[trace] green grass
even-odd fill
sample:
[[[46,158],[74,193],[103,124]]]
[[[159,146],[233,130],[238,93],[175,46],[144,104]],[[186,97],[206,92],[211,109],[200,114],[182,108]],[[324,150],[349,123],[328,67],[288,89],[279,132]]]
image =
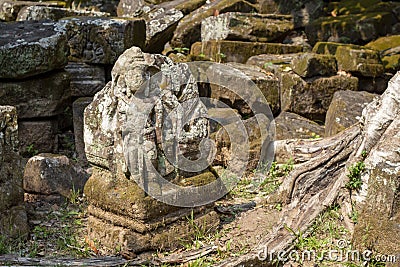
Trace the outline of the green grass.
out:
[[[361,179],[361,175],[365,169],[365,165],[363,161],[360,161],[349,167],[349,174],[347,175],[349,180],[348,181],[345,186],[346,186],[347,189],[352,190],[360,190],[362,186],[363,183]]]

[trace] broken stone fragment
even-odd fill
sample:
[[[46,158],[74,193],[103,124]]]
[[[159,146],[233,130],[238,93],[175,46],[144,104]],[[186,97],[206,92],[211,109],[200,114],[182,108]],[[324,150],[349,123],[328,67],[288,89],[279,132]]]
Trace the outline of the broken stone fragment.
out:
[[[382,75],[384,72],[384,68],[381,61],[379,54],[377,51],[365,48],[357,49],[345,46],[341,46],[337,48],[336,54],[336,58],[339,70],[349,72],[363,76],[368,77],[376,77]]]
[[[294,28],[291,16],[270,14],[267,15],[248,13],[229,12],[214,16],[208,17],[202,21],[201,32],[202,42],[212,40],[232,40],[239,41],[262,42],[271,42],[279,40],[283,40],[286,35]]]
[[[91,97],[82,97],[77,99],[77,100],[73,102],[73,120],[74,132],[75,150],[77,154],[77,157],[83,165],[87,164],[87,160],[85,152],[85,146],[83,133],[84,125],[84,109],[92,102],[93,98]]]
[[[17,18],[19,11],[25,7],[37,6],[54,7],[61,7],[64,5],[60,2],[55,1],[51,2],[42,2],[24,1],[4,0],[0,0],[0,20],[9,21],[15,21]]]
[[[70,54],[69,60],[73,61],[100,64],[114,64],[120,55],[127,49],[133,46],[144,47],[145,41],[145,22],[141,19],[104,18],[86,17],[76,17],[74,18],[68,18],[60,20],[59,23],[66,29]]]
[[[320,137],[324,137],[324,131],[325,131],[324,127],[320,125],[315,122],[305,118],[297,114],[289,112],[281,112],[278,117],[275,118],[276,133],[275,134],[276,140],[295,139],[310,139]]]
[[[331,55],[335,55],[338,47],[344,46],[356,49],[360,49],[363,47],[357,45],[340,43],[330,42],[317,42],[314,46],[312,50],[313,53]]]
[[[246,42],[238,41],[224,41],[216,41],[198,42],[193,44],[191,48],[191,54],[195,56],[201,55],[204,59],[210,59],[217,62],[230,62],[245,63],[252,56],[262,54],[281,54],[298,53],[303,51],[303,46],[281,44],[277,43]]]
[[[355,124],[360,120],[363,110],[377,95],[362,91],[351,91],[347,90],[345,91],[338,91],[334,93],[333,98],[326,115],[325,128],[325,134],[327,137],[332,136]]]
[[[211,16],[215,15],[215,11],[220,14],[228,12],[241,12],[248,13],[257,11],[255,6],[249,2],[244,0],[216,0],[214,1],[210,1],[210,3],[206,4],[189,14],[184,17],[178,24],[171,42],[171,47],[185,47],[190,48],[193,43],[201,41],[201,24],[204,19]]]
[[[151,11],[145,15],[146,23],[146,52],[161,53],[163,50],[165,45],[172,37],[175,29],[177,25],[181,18],[185,15],[180,11],[174,8],[169,9],[159,8]]]
[[[105,86],[106,75],[106,71],[104,66],[100,65],[93,65],[84,63],[76,62],[69,62],[65,69],[70,75],[71,83],[70,81],[71,92],[71,96],[78,97],[84,97],[93,96]]]
[[[25,157],[29,157],[40,152],[54,153],[57,150],[58,144],[56,137],[59,132],[59,127],[58,120],[51,118],[46,120],[34,121],[25,121],[21,120],[18,124],[19,129],[18,133],[20,142],[19,143],[19,148],[21,155]]]
[[[381,55],[382,62],[386,71],[392,72],[394,73],[399,70],[400,64],[400,35],[394,35],[392,36],[388,36],[379,38],[376,40],[365,45],[367,47],[379,51]]]
[[[19,81],[9,81],[0,83],[0,105],[14,105],[17,109],[19,119],[46,118],[56,116],[64,112],[65,108],[69,105],[70,93],[70,77],[68,73],[64,71],[58,71],[46,75],[42,75]]]
[[[23,167],[20,156],[18,154],[18,135],[17,112],[15,107],[9,106],[0,106],[0,215],[0,235],[10,238],[21,238],[29,233],[29,227],[27,222],[27,218],[24,206],[24,194],[22,186],[22,181]]]
[[[265,69],[269,66],[274,65],[284,65],[291,64],[292,60],[297,57],[301,55],[300,53],[293,53],[291,54],[264,54],[256,55],[251,57],[247,60],[246,64],[250,65],[254,65]]]
[[[62,68],[67,64],[68,58],[68,50],[67,35],[65,30],[62,26],[55,22],[45,22],[32,21],[28,22],[20,22],[0,23],[0,79],[20,79]]]
[[[88,173],[71,160],[64,155],[48,154],[43,153],[29,159],[28,163],[26,165],[24,173],[24,185],[23,187],[26,192],[33,194],[40,194],[47,195],[58,194],[68,198],[73,190],[82,192],[85,184],[88,178]]]
[[[17,21],[34,20],[44,20],[48,19],[53,20],[58,20],[67,17],[83,16],[102,17],[106,17],[110,16],[110,14],[103,12],[80,10],[70,9],[58,7],[44,6],[40,6],[34,5],[36,6],[25,6],[20,10],[16,19]]]
[[[271,73],[267,73],[262,69],[256,66],[253,66],[236,63],[227,63],[227,66],[232,67],[232,71],[239,70],[250,79],[261,92],[265,98],[273,114],[277,115],[280,109],[279,82],[278,77]],[[249,104],[257,105],[258,104],[263,105],[263,100],[253,98],[255,97],[251,91],[251,88],[247,88],[249,92],[243,91],[243,95],[239,96],[224,86],[215,84],[211,84],[211,98],[218,100],[225,103],[230,107],[238,110],[243,116],[249,116],[253,112]],[[219,69],[215,68],[214,72],[215,78],[218,79],[223,80],[228,77],[233,77],[230,79],[235,79],[236,74],[225,68]],[[240,83],[242,79],[238,78],[236,82]],[[229,81],[233,83],[236,81]]]
[[[298,75],[292,72],[281,72],[280,76],[281,86],[281,107],[282,111],[292,112],[313,120],[320,121],[325,121],[325,116],[330,104],[334,93],[340,90],[351,90],[356,91],[358,88],[358,79],[355,77],[351,77],[339,75],[328,77],[313,78],[308,80],[304,80]]]
[[[274,4],[278,6],[278,12],[282,14],[289,14],[293,16],[294,24],[295,28],[305,27],[307,25],[313,22],[314,20],[319,18],[324,15],[325,11],[324,10],[324,5],[325,7],[324,1],[320,0],[304,0],[300,1],[296,0],[274,0]]]
[[[333,75],[337,73],[336,61],[334,56],[314,54],[315,53],[306,53],[294,58],[292,61],[292,65],[293,71],[302,77],[325,76],[329,76]]]
[[[313,45],[319,41],[327,41],[347,43],[351,42],[354,43],[365,43],[374,40],[380,36],[384,36],[389,33],[391,33],[392,22],[392,14],[388,12],[374,12],[370,13],[356,14],[345,15],[334,17],[321,17],[307,25],[306,24],[305,30],[311,44]]]

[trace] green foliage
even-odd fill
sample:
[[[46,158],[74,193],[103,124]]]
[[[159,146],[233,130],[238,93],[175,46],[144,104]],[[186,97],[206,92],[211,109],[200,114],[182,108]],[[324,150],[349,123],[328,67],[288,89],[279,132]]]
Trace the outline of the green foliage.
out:
[[[27,152],[31,158],[32,157],[35,156],[39,154],[39,152],[36,148],[35,150],[34,144],[31,144],[27,146]]]
[[[359,214],[357,210],[355,209],[353,209],[351,215],[350,213],[350,218],[353,222],[354,223],[356,224],[358,222],[358,218]]]
[[[265,180],[261,183],[260,187],[262,192],[269,194],[273,193],[280,185],[281,184],[281,180],[280,178],[287,176],[293,169],[294,163],[292,159],[289,160],[289,161],[282,165],[278,165],[276,162],[272,162],[271,166],[269,170],[266,174],[266,176]],[[259,171],[262,173],[265,173],[265,167],[261,167]]]
[[[183,48],[179,47],[177,47],[173,49],[174,51],[178,53],[185,54],[185,55],[189,53],[190,49],[186,47],[181,47]]]
[[[4,254],[9,253],[9,250],[7,245],[6,238],[2,235],[0,235],[0,255]]]
[[[312,134],[311,132],[311,139],[320,139],[321,137],[321,136],[313,132]]]
[[[347,189],[352,190],[357,190],[361,189],[363,183],[361,179],[361,175],[364,170],[365,170],[365,166],[364,162],[360,161],[349,167],[349,172],[348,176],[349,180],[345,185]]]
[[[267,62],[263,64],[263,67],[264,69],[269,67],[274,65],[273,64],[272,62]]]
[[[368,154],[366,150],[363,150],[361,154],[361,156],[365,159],[366,158]]]

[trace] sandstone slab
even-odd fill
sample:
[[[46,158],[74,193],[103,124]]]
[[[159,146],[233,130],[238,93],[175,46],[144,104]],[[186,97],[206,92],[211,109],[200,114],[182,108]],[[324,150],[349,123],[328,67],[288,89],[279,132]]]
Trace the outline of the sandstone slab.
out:
[[[174,8],[168,9],[163,8],[159,8],[149,12],[145,15],[146,23],[146,51],[156,53],[160,53],[164,50],[164,45],[171,39],[178,23],[185,15],[179,10]]]
[[[170,44],[174,47],[191,47],[192,44],[196,42],[201,41],[201,25],[202,21],[206,18],[214,15],[217,9],[220,14],[228,12],[242,12],[246,13],[255,12],[256,10],[255,6],[247,1],[243,0],[217,0],[211,1],[208,4],[204,5],[196,10],[185,16],[178,24],[173,37]]]
[[[288,14],[292,15],[294,22],[295,28],[299,28],[304,27],[320,17],[324,15],[324,2],[321,0],[305,0],[301,1],[293,0],[277,0],[279,1],[274,0],[275,4],[277,4],[279,13],[284,14]]]
[[[77,157],[83,164],[87,163],[87,160],[85,152],[85,146],[83,133],[84,125],[84,109],[92,102],[93,98],[91,97],[82,97],[77,99],[77,100],[73,102],[73,120],[74,132],[75,150],[77,154]]]
[[[252,56],[262,54],[282,54],[297,53],[302,52],[303,48],[302,46],[280,44],[276,43],[245,42],[237,41],[210,41],[206,42],[202,42],[194,43],[191,49],[191,54],[196,56],[201,55],[206,59],[210,59],[214,61],[221,62],[230,62],[245,63]]]
[[[25,236],[29,233],[29,227],[27,222],[27,218],[23,203],[24,199],[24,193],[22,187],[22,177],[23,167],[20,156],[18,154],[18,135],[17,112],[14,106],[0,106],[0,190],[0,212],[2,215],[0,218],[0,235],[13,238],[18,238]]]
[[[82,192],[89,175],[84,170],[71,160],[64,155],[50,154],[40,154],[29,159],[24,171],[24,178],[23,187],[26,192],[33,194],[38,194],[47,195],[58,194],[68,198],[73,190]]]
[[[62,19],[58,22],[66,29],[70,54],[69,59],[73,61],[100,64],[114,64],[118,57],[127,49],[133,46],[143,47],[145,42],[145,24],[144,20],[138,19],[104,18],[82,17]]]
[[[42,2],[24,1],[2,0],[0,2],[0,20],[7,21],[15,21],[21,9],[28,6],[37,6],[54,7],[61,6],[63,5],[59,2],[53,1],[55,2]]]
[[[17,109],[19,118],[22,119],[43,118],[56,116],[62,113],[66,107],[70,104],[69,101],[71,95],[70,90],[70,78],[68,73],[64,71],[60,71],[58,72],[52,72],[51,74],[38,76],[20,81],[10,81],[0,83],[0,105],[14,105]]]
[[[358,79],[355,77],[351,77],[339,75],[328,77],[324,77],[308,80],[304,80],[299,76],[292,72],[283,72],[280,77],[281,85],[281,107],[282,111],[292,112],[313,120],[321,121],[325,121],[325,116],[335,92],[341,90],[351,90],[355,91],[358,90]]]
[[[281,112],[275,119],[276,132],[275,136],[276,136],[275,140],[296,139],[310,139],[320,137],[324,137],[325,130],[324,127],[312,121],[297,114],[289,112]]]
[[[376,77],[382,75],[384,72],[384,68],[380,59],[379,53],[377,51],[369,49],[354,49],[350,47],[342,46],[337,48],[336,55],[337,62],[339,70],[341,70],[368,77]]]
[[[365,47],[380,51],[381,55],[381,59],[385,69],[385,71],[389,71],[394,73],[399,70],[400,62],[400,35],[392,35],[394,36],[381,37],[376,40],[365,45]]]
[[[20,79],[62,68],[67,64],[68,51],[67,36],[65,29],[55,22],[22,22],[0,23],[0,79]]]
[[[325,136],[332,136],[357,123],[361,119],[362,112],[366,105],[373,101],[373,100],[377,95],[362,91],[354,92],[356,91],[344,91],[337,91],[333,96],[333,98],[326,115],[325,128]]]
[[[214,16],[208,17],[202,21],[201,36],[201,42],[213,40],[231,40],[257,42],[270,42],[282,40],[288,33],[294,29],[294,27],[291,16],[270,14],[266,15],[247,13],[229,12]]]
[[[331,76],[337,73],[337,69],[335,57],[327,55],[322,55],[311,53],[306,53],[294,58],[292,61],[292,65],[293,71],[302,77],[325,76]]]
[[[86,97],[93,96],[105,86],[106,74],[105,66],[89,64],[77,62],[69,62],[65,69],[70,75],[71,96],[76,97]]]
[[[310,42],[312,45],[319,41],[329,41],[347,43],[363,44],[373,40],[381,36],[384,36],[391,32],[392,18],[392,14],[388,12],[372,12],[373,13],[343,15],[334,17],[322,17],[307,25],[305,29]]]
[[[247,60],[246,64],[250,65],[254,65],[259,67],[262,68],[267,68],[268,66],[275,65],[286,65],[291,64],[292,60],[300,55],[301,54],[295,53],[291,53],[293,54],[263,54],[252,56]]]
[[[19,148],[21,155],[25,157],[30,157],[38,153],[54,153],[57,149],[58,143],[56,138],[59,131],[58,122],[56,119],[46,119],[48,120],[34,121],[19,121],[18,124]]]
[[[104,12],[91,11],[81,10],[77,10],[64,8],[38,5],[33,6],[26,6],[21,9],[18,13],[16,20],[18,21],[33,20],[47,20],[45,19],[54,20],[58,20],[67,17],[83,16],[100,17],[107,17],[111,15]]]

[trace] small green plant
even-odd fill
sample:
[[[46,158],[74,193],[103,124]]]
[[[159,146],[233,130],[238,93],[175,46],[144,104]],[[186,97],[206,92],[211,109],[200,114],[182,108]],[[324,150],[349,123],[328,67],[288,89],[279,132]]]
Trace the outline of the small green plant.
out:
[[[289,159],[285,164],[279,165],[275,162],[272,162],[271,166],[268,172],[266,172],[266,168],[265,166],[261,166],[261,168],[257,171],[261,173],[266,173],[266,177],[262,183],[260,185],[261,191],[265,193],[270,194],[274,192],[280,185],[281,183],[280,178],[283,177],[287,176],[293,169],[294,163],[292,159]]]
[[[361,179],[361,175],[364,170],[365,170],[365,166],[364,162],[360,161],[349,167],[349,174],[347,175],[349,179],[349,180],[345,185],[347,189],[352,190],[357,190],[361,189],[363,183]]]
[[[358,221],[359,214],[357,210],[353,208],[353,210],[350,215],[350,218],[353,222],[354,223],[356,224]]]
[[[200,53],[198,56],[198,57],[203,58],[207,57],[206,56],[204,53]]]
[[[312,134],[311,132],[311,139],[320,139],[321,137],[321,136],[313,132]]]
[[[282,211],[283,208],[281,203],[277,203],[275,206],[275,209],[278,211]]]
[[[219,62],[220,62],[227,57],[225,54],[220,52],[221,53],[217,53],[216,56],[216,61]]]
[[[271,66],[273,66],[273,63],[271,62],[265,62],[267,63],[263,64],[263,68],[265,69]]]
[[[69,200],[70,203],[74,205],[79,204],[79,198],[81,194],[80,188],[76,190],[74,184],[73,187],[70,191]]]
[[[173,49],[175,52],[183,54],[189,54],[187,53],[191,50],[189,48],[185,47],[177,47]]]
[[[9,251],[7,244],[6,239],[3,235],[0,235],[0,255],[8,253]]]
[[[27,146],[27,152],[31,157],[35,156],[39,154],[39,152],[36,148],[35,150],[34,144],[31,144]]]
[[[366,150],[363,150],[361,154],[361,156],[365,159],[366,158],[368,154]]]

